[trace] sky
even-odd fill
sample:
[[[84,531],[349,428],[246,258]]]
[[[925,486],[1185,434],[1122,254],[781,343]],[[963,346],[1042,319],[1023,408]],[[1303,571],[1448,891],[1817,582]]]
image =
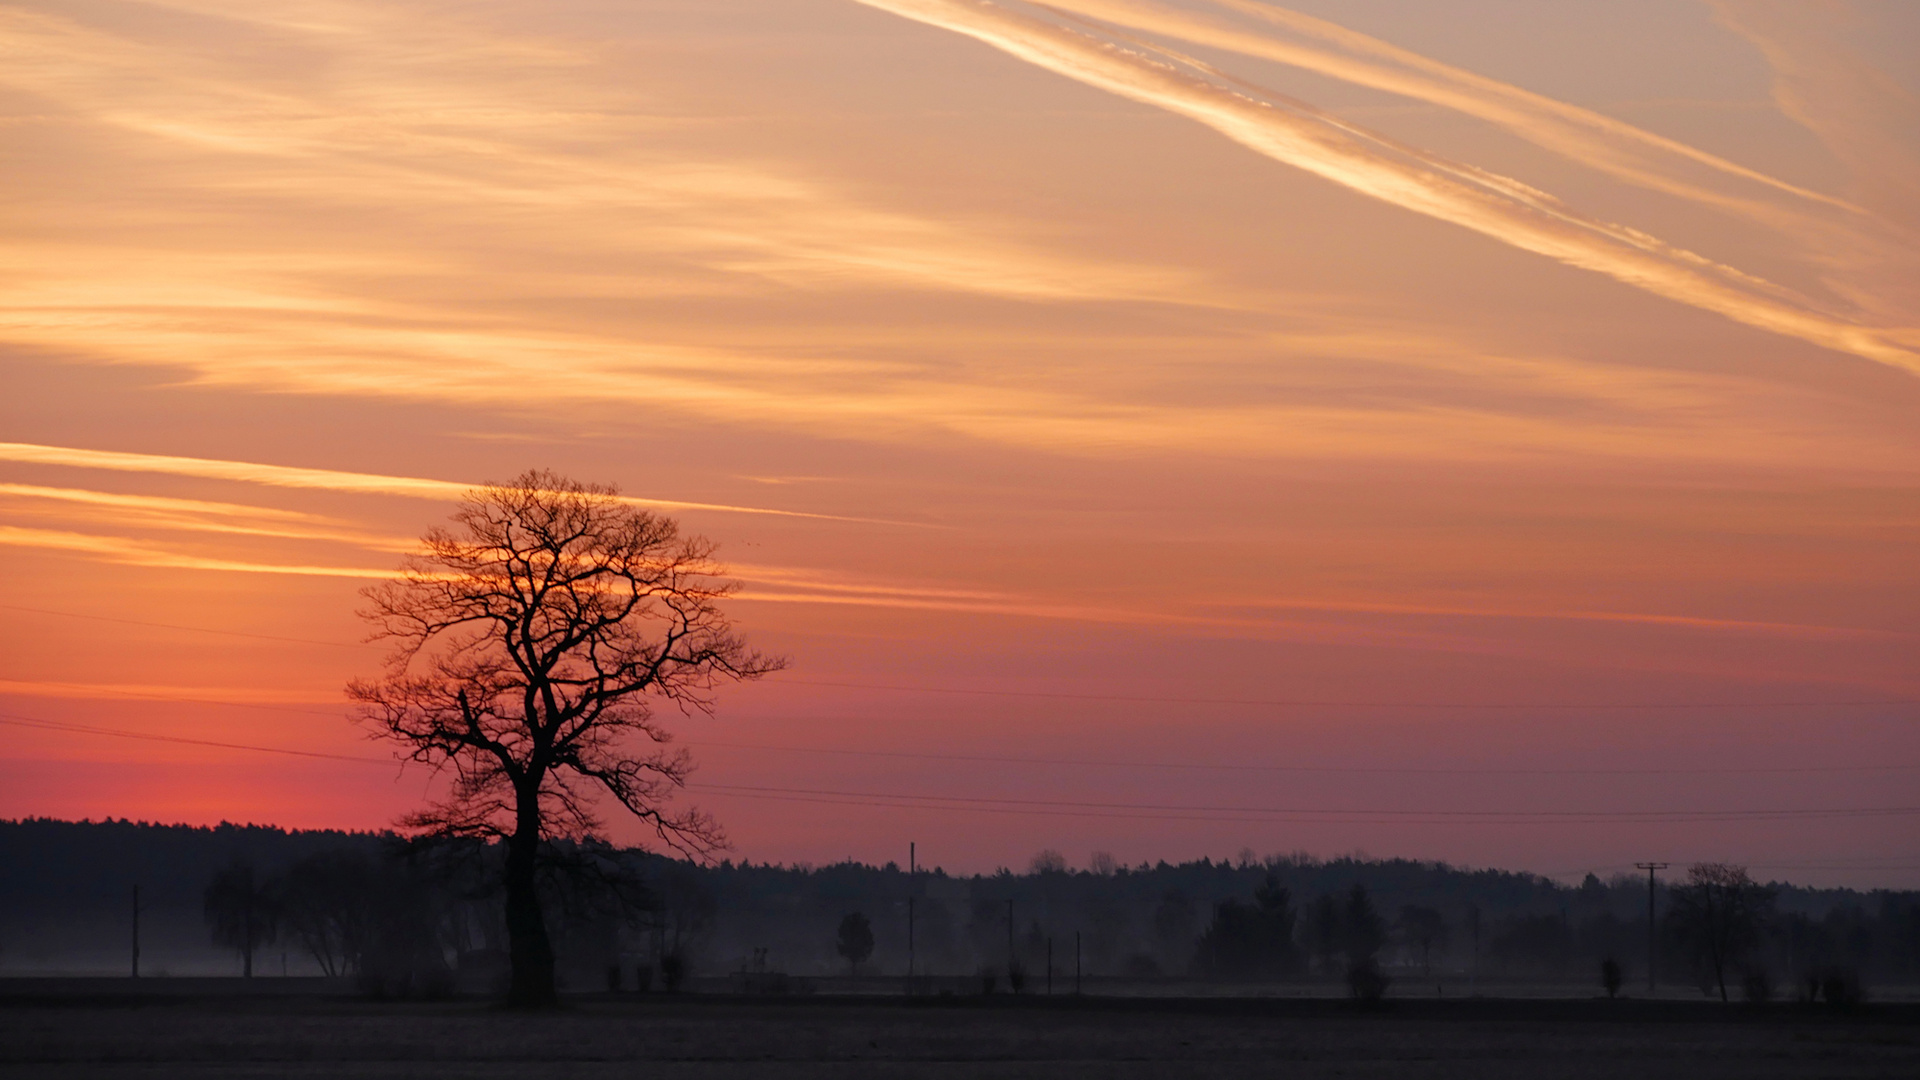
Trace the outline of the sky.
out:
[[[614,486],[717,542],[740,587],[728,611],[749,639],[792,665],[670,725],[700,765],[681,801],[717,815],[739,860],[906,862],[985,872],[1057,848],[1072,863],[1357,852],[1602,878],[1646,860],[1744,862],[1761,878],[1915,888],[1920,878],[1920,15],[1903,1],[1301,0],[670,0],[491,2],[21,0],[0,11],[0,718],[0,814],[383,829],[436,789],[350,721],[341,687],[380,668],[355,609],[467,487],[541,467]]]

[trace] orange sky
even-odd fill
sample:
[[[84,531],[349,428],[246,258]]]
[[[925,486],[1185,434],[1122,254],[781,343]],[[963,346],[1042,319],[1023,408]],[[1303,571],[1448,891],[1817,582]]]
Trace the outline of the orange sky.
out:
[[[464,485],[543,466],[621,487],[720,541],[745,587],[733,610],[754,641],[793,657],[790,672],[723,697],[720,717],[679,725],[702,765],[694,793],[752,860],[903,859],[908,841],[951,870],[1021,865],[1040,847],[1139,859],[1355,850],[1574,874],[1650,859],[1749,861],[1758,874],[1854,884],[1920,884],[1920,814],[1910,812],[1920,737],[1920,10],[1903,3],[1633,2],[1133,0],[656,0],[538,4],[113,2],[17,3],[0,15],[5,205],[0,211],[0,542],[6,549],[0,814],[382,827],[429,789],[344,722],[340,686],[378,663],[353,615],[356,590],[387,569]]]

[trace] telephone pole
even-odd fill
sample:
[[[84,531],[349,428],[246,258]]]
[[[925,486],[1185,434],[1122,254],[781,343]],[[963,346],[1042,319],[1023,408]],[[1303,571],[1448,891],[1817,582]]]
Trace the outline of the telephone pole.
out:
[[[915,896],[917,881],[917,844],[910,841],[909,879],[909,896],[907,900],[909,961],[908,980],[908,994],[913,993],[913,981],[915,974]]]
[[[131,977],[135,979],[139,978],[140,936],[140,915],[141,909],[139,893],[139,886],[136,882],[132,887],[131,928]]]
[[[1007,902],[1008,954],[1009,959],[1008,974],[1010,989],[1014,989],[1013,984],[1017,962],[1015,944],[1014,900],[1010,898]]]
[[[1647,870],[1649,887],[1648,896],[1648,991],[1650,996],[1656,992],[1656,964],[1657,960],[1656,943],[1655,905],[1656,882],[1655,870],[1668,868],[1670,864],[1665,862],[1641,862],[1634,864],[1636,868]]]

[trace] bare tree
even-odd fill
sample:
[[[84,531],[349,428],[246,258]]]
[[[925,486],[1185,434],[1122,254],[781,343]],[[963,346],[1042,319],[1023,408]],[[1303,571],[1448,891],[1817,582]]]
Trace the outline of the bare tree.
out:
[[[1450,930],[1442,914],[1434,908],[1416,905],[1404,905],[1399,918],[1399,928],[1404,940],[1409,946],[1418,950],[1421,957],[1423,975],[1431,975],[1431,956],[1434,949],[1438,948],[1444,951],[1450,938]]]
[[[230,866],[216,873],[203,892],[203,912],[213,943],[235,949],[242,957],[244,978],[252,978],[254,953],[257,948],[274,940],[277,935],[277,905],[273,896],[256,874],[252,862],[237,858]]]
[[[590,835],[599,825],[594,806],[606,798],[649,825],[669,848],[699,859],[726,845],[717,823],[697,810],[672,811],[665,805],[693,768],[688,753],[666,747],[672,736],[654,717],[651,702],[661,698],[683,711],[710,712],[718,685],[771,673],[785,663],[751,650],[734,632],[718,606],[734,587],[720,578],[711,541],[681,536],[673,520],[628,505],[610,489],[536,470],[505,484],[471,491],[452,518],[457,530],[430,529],[397,580],[364,590],[373,638],[394,643],[383,677],[348,684],[362,721],[401,745],[403,758],[453,772],[447,798],[405,822],[421,834],[498,839],[506,851],[502,875],[511,969],[509,1003],[537,1007],[555,1001],[553,952],[536,883],[545,840]]]
[[[1726,972],[1727,966],[1738,963],[1758,941],[1773,901],[1773,891],[1754,882],[1745,867],[1721,863],[1700,863],[1690,866],[1685,884],[1673,888],[1669,919],[1683,942],[1691,949],[1704,977],[1711,979],[1723,1001],[1727,1001]]]

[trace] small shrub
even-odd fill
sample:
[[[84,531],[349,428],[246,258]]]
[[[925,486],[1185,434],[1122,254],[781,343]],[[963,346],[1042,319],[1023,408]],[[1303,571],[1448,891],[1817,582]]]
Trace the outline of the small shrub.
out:
[[[1601,983],[1609,999],[1616,998],[1623,982],[1623,973],[1620,964],[1614,959],[1610,957],[1601,962]]]
[[[1770,973],[1764,969],[1754,969],[1745,973],[1741,982],[1743,1000],[1754,1005],[1763,1005],[1772,1000],[1775,993],[1774,981]]]
[[[635,991],[641,993],[646,993],[652,990],[654,978],[654,968],[650,965],[642,964],[635,967]]]
[[[674,951],[662,956],[660,962],[660,970],[665,990],[669,993],[677,992],[687,975],[685,959],[680,952]]]
[[[983,967],[977,972],[980,982],[982,995],[991,995],[997,991],[997,975],[992,968]]]
[[[1845,1010],[1858,1006],[1864,999],[1864,991],[1857,970],[1836,967],[1825,970],[1818,976],[1821,997],[1830,1008]]]
[[[1017,994],[1023,992],[1027,979],[1026,973],[1020,965],[1015,964],[1009,966],[1008,975],[1008,982],[1010,991]]]

